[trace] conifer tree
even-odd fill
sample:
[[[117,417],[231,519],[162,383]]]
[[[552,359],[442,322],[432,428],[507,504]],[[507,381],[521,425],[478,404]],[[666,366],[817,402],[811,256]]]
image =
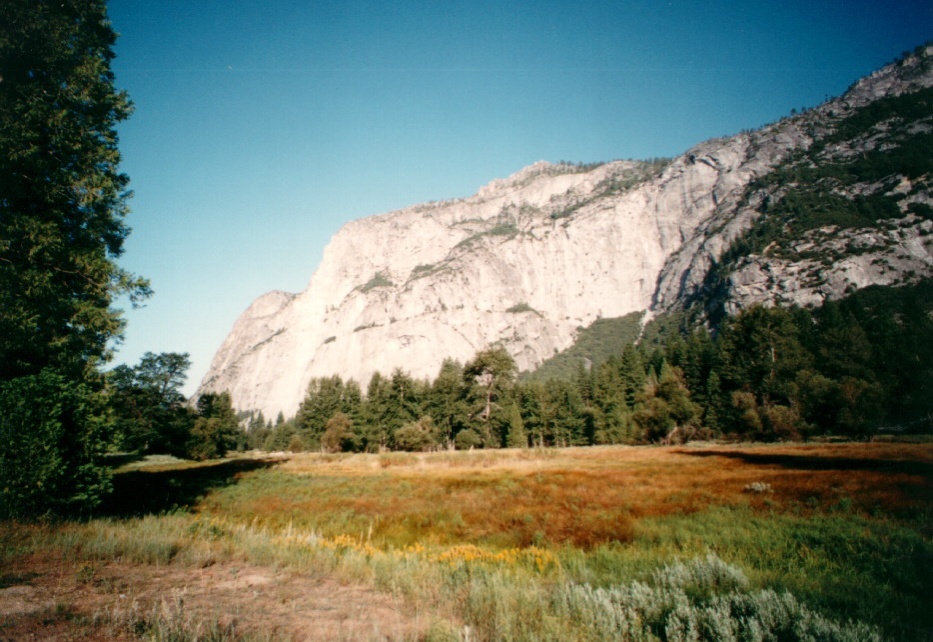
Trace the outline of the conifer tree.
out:
[[[508,438],[508,446],[511,448],[525,448],[528,446],[527,437],[518,403],[514,401],[510,408]]]

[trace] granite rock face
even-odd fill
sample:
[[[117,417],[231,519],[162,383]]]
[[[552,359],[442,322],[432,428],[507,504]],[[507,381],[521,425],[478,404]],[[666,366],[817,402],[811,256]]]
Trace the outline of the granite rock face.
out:
[[[708,272],[727,247],[756,221],[762,195],[748,187],[800,150],[804,150],[844,115],[877,99],[933,85],[933,73],[916,58],[881,70],[855,84],[846,94],[815,109],[749,133],[703,142],[667,164],[617,161],[592,167],[540,162],[483,187],[473,197],[421,205],[348,223],[333,237],[307,288],[297,295],[274,291],[259,298],[243,313],[216,354],[198,392],[229,391],[238,409],[262,410],[266,417],[296,412],[312,377],[337,375],[366,385],[374,371],[389,374],[398,367],[419,378],[433,378],[446,356],[465,361],[494,342],[505,346],[525,371],[573,343],[577,330],[600,318],[619,317],[634,311],[674,309],[702,291]],[[912,215],[891,224],[888,230],[818,230],[798,240],[801,257],[748,256],[734,271],[726,305],[731,312],[752,303],[811,303],[876,283],[891,283],[933,274],[929,242],[930,222]],[[808,244],[838,249],[839,259],[829,265],[806,257]],[[835,146],[833,154],[856,154],[869,140]],[[930,203],[929,193],[913,189],[911,202]],[[862,186],[869,191],[891,186]]]

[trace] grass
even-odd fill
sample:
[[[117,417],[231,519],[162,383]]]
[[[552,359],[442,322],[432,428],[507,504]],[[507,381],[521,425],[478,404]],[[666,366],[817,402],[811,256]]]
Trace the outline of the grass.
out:
[[[399,601],[408,623],[402,639],[541,640],[623,639],[637,622],[642,628],[628,639],[678,639],[677,634],[715,640],[727,630],[737,639],[753,639],[738,623],[761,619],[824,639],[933,640],[933,621],[926,603],[933,585],[930,506],[933,445],[886,443],[655,448],[606,447],[557,450],[509,450],[379,455],[298,454],[282,464],[248,459],[200,465],[172,463],[118,473],[116,487],[142,507],[155,507],[156,514],[128,509],[128,497],[113,500],[109,516],[81,523],[13,525],[0,531],[0,574],[7,584],[42,573],[39,560],[55,559],[71,567],[84,586],[95,586],[96,570],[116,565],[125,570],[124,591],[155,568],[200,575],[207,569],[250,567],[321,582],[331,578],[345,586],[359,586]],[[674,588],[665,584],[667,575],[711,573],[721,566],[742,579],[742,585],[708,590],[691,580]],[[249,619],[263,615],[240,613],[246,624],[235,630],[207,611],[205,619],[186,621],[187,630],[220,631],[224,639],[250,639]],[[158,600],[139,610],[140,632],[158,630]],[[644,595],[654,596],[645,605],[675,600],[662,610],[639,610]],[[175,488],[183,502],[164,499]]]

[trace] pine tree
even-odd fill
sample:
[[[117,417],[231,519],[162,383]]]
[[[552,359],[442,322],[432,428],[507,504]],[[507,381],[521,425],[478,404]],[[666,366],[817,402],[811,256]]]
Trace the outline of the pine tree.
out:
[[[451,445],[455,435],[463,426],[468,410],[465,400],[466,391],[463,381],[463,367],[457,360],[445,359],[428,393],[426,412],[434,419],[444,444]]]
[[[642,392],[646,379],[646,368],[641,354],[634,344],[627,344],[623,350],[620,362],[620,375],[625,402],[629,409],[634,409],[638,395]]]
[[[464,368],[464,382],[471,390],[471,397],[476,408],[473,415],[478,421],[477,426],[488,446],[499,445],[499,436],[493,434],[493,411],[502,411],[498,401],[502,395],[509,390],[514,382],[517,371],[517,367],[511,355],[502,347],[493,347],[479,352]]]
[[[508,443],[508,447],[513,448],[525,448],[528,446],[527,437],[518,403],[514,401],[510,408],[509,420]]]
[[[223,457],[237,445],[241,432],[236,415],[233,409],[230,394],[225,393],[206,393],[197,400],[198,417],[193,424],[187,446],[189,458],[202,460]]]

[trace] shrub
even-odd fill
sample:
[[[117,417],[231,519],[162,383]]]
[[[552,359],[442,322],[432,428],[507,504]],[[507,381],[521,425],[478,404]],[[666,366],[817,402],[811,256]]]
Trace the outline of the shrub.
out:
[[[94,461],[104,453],[107,423],[101,397],[86,384],[74,382],[57,373],[46,370],[38,374],[0,382],[0,513],[0,518],[36,517],[49,513],[69,513],[86,511],[96,506],[111,487],[109,471]]]
[[[456,449],[461,450],[468,450],[472,448],[476,448],[482,445],[483,441],[479,434],[474,430],[470,428],[459,431],[454,440]]]
[[[517,314],[527,312],[538,312],[533,308],[529,304],[525,302],[521,302],[507,308],[506,311],[508,313]]]
[[[391,287],[393,283],[384,272],[379,271],[365,284],[358,287],[358,290],[363,293],[367,293],[373,289],[381,287]]]
[[[290,438],[287,447],[288,452],[301,452],[307,449],[304,442],[300,435],[294,433]]]
[[[433,421],[428,415],[415,422],[404,425],[395,432],[394,439],[395,444],[398,449],[411,452],[418,451],[425,451],[436,445],[436,438]]]
[[[334,453],[344,451],[352,451],[357,449],[356,437],[353,432],[353,421],[344,413],[338,412],[328,420],[325,426],[325,430],[321,437],[321,447],[326,452]]]
[[[558,592],[554,600],[556,613],[588,629],[593,639],[664,640],[670,642],[735,640],[786,641],[881,641],[878,630],[859,622],[839,623],[812,611],[789,593],[780,594],[771,590],[748,591],[748,581],[742,571],[726,564],[713,554],[705,558],[666,566],[654,574],[651,584],[637,583],[598,589],[588,585],[571,585]]]

